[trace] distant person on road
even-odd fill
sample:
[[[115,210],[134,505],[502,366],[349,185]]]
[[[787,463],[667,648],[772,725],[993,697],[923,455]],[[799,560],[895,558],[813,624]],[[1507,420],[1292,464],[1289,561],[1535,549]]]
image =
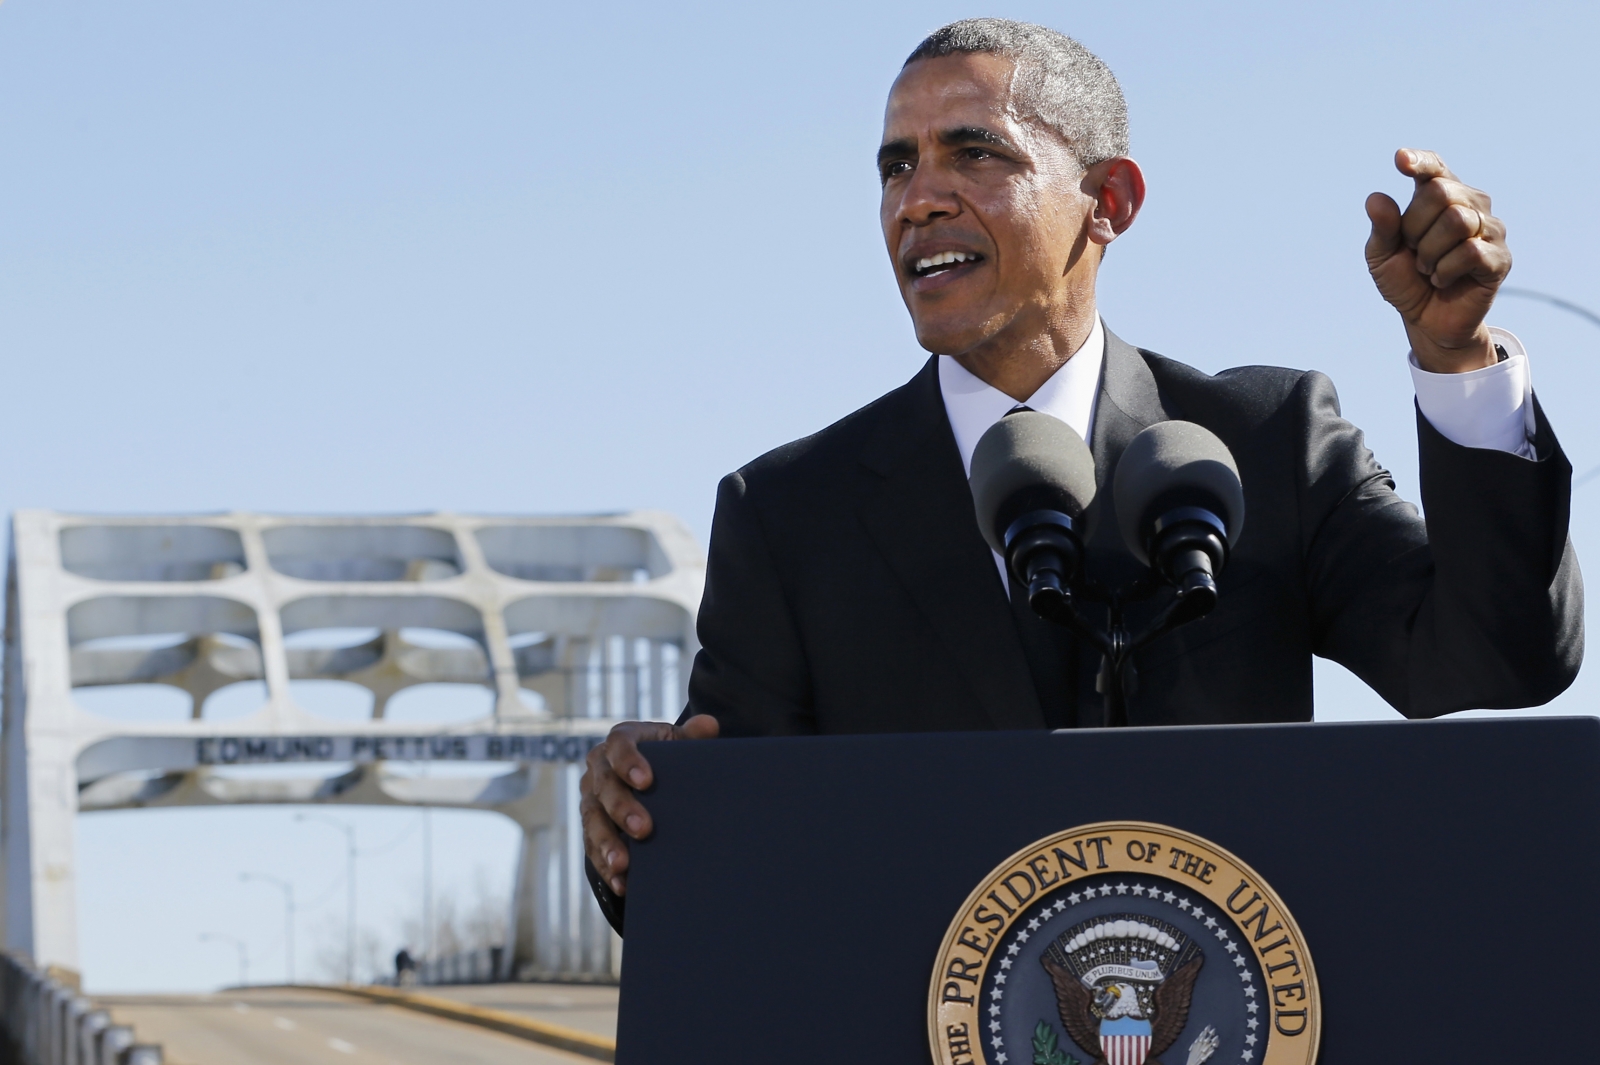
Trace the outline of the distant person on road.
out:
[[[417,982],[416,975],[417,966],[416,961],[407,948],[403,947],[396,953],[394,961],[396,986],[412,986]]]

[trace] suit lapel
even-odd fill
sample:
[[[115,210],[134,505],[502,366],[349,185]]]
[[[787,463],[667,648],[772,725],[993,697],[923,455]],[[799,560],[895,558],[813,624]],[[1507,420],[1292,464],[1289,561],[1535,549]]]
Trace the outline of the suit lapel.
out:
[[[935,358],[895,397],[900,409],[883,419],[862,452],[862,463],[876,476],[858,510],[867,532],[936,634],[995,728],[1017,729],[1046,727],[1039,700],[992,557],[978,531],[972,500],[942,401]]]
[[[958,451],[944,411],[935,358],[892,398],[897,410],[888,411],[862,451],[862,464],[875,475],[858,511],[867,532],[939,638],[995,728],[1045,728],[1044,716],[1010,609],[988,549],[981,538]],[[1173,416],[1164,409],[1155,379],[1141,353],[1106,329],[1105,360],[1090,440],[1099,491],[1088,515],[1090,566],[1101,580],[1117,586],[1136,577],[1140,568],[1122,544],[1111,502],[1111,477],[1124,450],[1139,430]]]
[[[1090,566],[1097,577],[1115,586],[1137,577],[1138,564],[1123,546],[1112,503],[1112,477],[1119,459],[1133,437],[1148,426],[1173,417],[1164,407],[1153,375],[1139,351],[1105,329],[1106,351],[1090,442],[1096,468],[1097,496],[1088,513]]]

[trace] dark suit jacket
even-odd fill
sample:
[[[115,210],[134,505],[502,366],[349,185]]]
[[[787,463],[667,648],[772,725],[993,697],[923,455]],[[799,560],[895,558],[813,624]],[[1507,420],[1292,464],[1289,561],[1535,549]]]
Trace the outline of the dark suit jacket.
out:
[[[1537,411],[1536,460],[1452,444],[1417,415],[1425,519],[1403,499],[1340,410],[1333,386],[1323,374],[1268,367],[1241,367],[1213,376],[1124,343],[1109,332],[1091,444],[1101,491],[1089,512],[1089,569],[1107,584],[1124,585],[1141,571],[1119,539],[1107,485],[1125,446],[1141,429],[1160,420],[1189,419],[1214,431],[1236,456],[1246,500],[1244,529],[1219,580],[1220,601],[1214,612],[1140,650],[1129,720],[1132,725],[1305,721],[1312,719],[1312,654],[1340,661],[1408,717],[1429,717],[1463,709],[1524,707],[1549,701],[1576,677],[1583,649],[1582,583],[1567,533],[1571,469],[1542,414]],[[931,360],[909,383],[815,435],[779,448],[725,478],[719,489],[687,711],[717,716],[725,737],[1104,725],[1104,704],[1094,686],[1098,655],[1010,602],[983,539]],[[621,931],[623,905],[589,866],[589,879],[608,919]]]
[[[1418,414],[1424,518],[1402,498],[1340,410],[1334,388],[1322,373],[1247,366],[1212,376],[1123,342],[1109,333],[1091,444],[1101,490],[1088,515],[1090,570],[1110,584],[1130,582],[1140,571],[1118,536],[1108,483],[1122,451],[1137,432],[1156,421],[1185,418],[1215,431],[1236,457],[1247,503],[1243,532],[1221,577],[1216,611],[1140,650],[1128,721],[1134,725],[1304,721],[1312,718],[1312,654],[1342,662],[1407,717],[1429,717],[1463,709],[1524,707],[1548,701],[1571,684],[1582,656],[1582,585],[1567,533],[1571,468],[1540,411],[1535,460],[1451,444]],[[1094,686],[1099,655],[1012,606],[983,539],[931,360],[912,381],[821,432],[773,451],[723,479],[714,522],[687,712],[714,714],[727,736],[1103,725],[1105,707]]]

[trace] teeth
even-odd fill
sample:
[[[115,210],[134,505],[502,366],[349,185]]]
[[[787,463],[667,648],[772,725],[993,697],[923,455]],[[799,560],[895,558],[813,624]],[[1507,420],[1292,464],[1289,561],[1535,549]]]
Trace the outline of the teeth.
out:
[[[916,270],[920,272],[944,265],[969,261],[976,261],[978,257],[976,254],[953,251],[946,251],[933,256],[920,259],[916,265]]]

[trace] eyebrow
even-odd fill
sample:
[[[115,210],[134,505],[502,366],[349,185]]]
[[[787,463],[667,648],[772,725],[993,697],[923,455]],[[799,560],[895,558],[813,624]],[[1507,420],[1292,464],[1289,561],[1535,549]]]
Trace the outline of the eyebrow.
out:
[[[990,145],[1012,153],[1019,153],[1017,147],[1000,134],[986,128],[974,126],[961,126],[943,130],[938,135],[939,142],[947,146],[978,144]],[[915,157],[917,150],[916,138],[906,137],[886,142],[877,150],[877,163],[880,169],[888,161]]]
[[[878,150],[876,158],[879,169],[888,161],[897,159],[912,158],[916,155],[916,143],[915,138],[901,138],[883,143]]]
[[[975,143],[991,145],[1013,153],[1019,151],[1011,142],[999,134],[983,127],[965,126],[942,131],[939,135],[940,142],[948,146],[956,146]]]

